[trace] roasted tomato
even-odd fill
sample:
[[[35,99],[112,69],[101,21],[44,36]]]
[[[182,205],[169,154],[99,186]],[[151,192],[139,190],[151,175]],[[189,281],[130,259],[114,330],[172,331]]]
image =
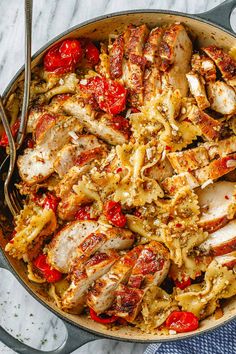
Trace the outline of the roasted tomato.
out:
[[[175,280],[175,283],[176,287],[181,288],[179,289],[183,290],[187,287],[191,285],[191,279],[188,277],[181,280],[182,281]]]
[[[56,212],[58,205],[60,201],[60,198],[56,197],[56,196],[49,192],[44,196],[37,194],[35,194],[33,199],[38,205],[43,207],[44,208],[51,209],[55,212]]]
[[[84,92],[94,96],[101,110],[113,115],[117,115],[125,109],[127,92],[123,85],[119,83],[102,77],[96,76],[84,81],[86,82],[80,85],[81,90]]]
[[[199,327],[199,321],[198,319],[193,313],[184,311],[173,311],[169,316],[166,321],[166,327],[171,330],[175,330],[178,334],[179,333],[187,332],[195,330]]]
[[[44,68],[46,71],[53,72],[57,74],[61,74],[69,72],[74,70],[78,62],[82,59],[83,53],[81,45],[79,40],[73,39],[68,39],[58,43],[48,50],[44,57]]]
[[[123,133],[128,138],[130,137],[131,133],[130,127],[128,119],[127,119],[122,116],[113,116],[111,120],[111,126],[115,129]]]
[[[14,124],[12,125],[11,130],[13,137],[14,138],[15,138],[19,129],[20,124],[20,120],[16,120]],[[8,139],[6,133],[3,133],[3,134],[0,141],[0,146],[6,147],[9,144]]]
[[[59,271],[51,267],[47,262],[47,258],[45,254],[40,254],[34,261],[33,263],[34,265],[40,272],[46,280],[47,282],[51,283],[59,281],[61,279],[62,275]]]
[[[85,49],[85,56],[89,63],[94,66],[98,64],[99,60],[99,56],[100,54],[98,48],[90,41],[86,44]]]
[[[114,323],[118,318],[117,316],[112,316],[102,315],[98,316],[95,311],[91,308],[90,309],[90,315],[91,319],[97,322],[104,324]]]
[[[104,213],[107,219],[115,226],[120,227],[124,227],[126,223],[127,220],[125,215],[122,212],[121,206],[120,203],[112,201],[107,201],[104,207]]]
[[[96,220],[99,218],[93,218],[91,215],[91,207],[90,205],[86,205],[84,206],[83,206],[79,208],[78,209],[75,215],[75,219],[78,220]]]

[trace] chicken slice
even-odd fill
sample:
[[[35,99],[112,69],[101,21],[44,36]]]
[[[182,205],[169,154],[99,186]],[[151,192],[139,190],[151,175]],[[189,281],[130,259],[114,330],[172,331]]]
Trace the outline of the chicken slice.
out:
[[[194,125],[195,125],[200,129],[202,134],[208,139],[206,140],[210,140],[216,141],[219,137],[220,131],[222,124],[217,120],[213,118],[201,110],[196,106],[193,106],[190,112],[189,113],[188,117]]]
[[[191,72],[187,74],[186,74],[191,94],[193,95],[196,100],[199,109],[203,110],[209,107],[210,105],[206,94],[205,87],[204,83],[201,77],[196,73]]]
[[[75,144],[71,144],[67,145],[62,149],[58,152],[57,157],[54,163],[54,170],[58,173],[61,178],[68,172],[70,168],[77,164],[81,166],[86,162],[91,161],[95,159],[100,159],[104,157],[106,149],[104,144],[99,141],[96,136],[90,135],[81,135],[75,140]]]
[[[17,162],[19,173],[23,181],[30,185],[43,181],[53,173],[54,169],[53,165],[56,158],[56,154],[63,146],[69,142],[70,138],[68,133],[72,130],[77,131],[81,131],[81,126],[76,118],[72,117],[67,117],[63,116],[56,120],[55,124],[45,133],[42,141],[32,149],[30,148],[24,150],[24,154],[19,157]]]
[[[170,266],[169,253],[167,249],[160,243],[152,240],[149,244],[147,244],[141,252],[132,270],[127,286],[120,284],[115,292],[115,300],[111,308],[107,313],[121,317],[131,322],[135,319],[139,312],[141,303],[147,289],[152,285],[160,285],[167,275]]]
[[[227,224],[225,226],[210,234],[209,235],[208,239],[202,243],[199,247],[200,251],[204,253],[213,255],[217,256],[226,254],[236,250],[236,220],[232,220]]]
[[[215,142],[207,142],[195,148],[182,151],[178,152],[169,153],[167,156],[172,166],[178,174],[179,173],[195,170],[202,167],[208,165],[210,161],[217,157],[222,157],[234,152],[236,152],[236,136],[233,136],[226,139]]]
[[[27,133],[31,133],[35,132],[35,130],[37,123],[39,119],[45,112],[45,108],[44,108],[41,106],[35,106],[30,109],[27,124]]]
[[[215,260],[220,264],[223,266],[225,266],[229,269],[233,269],[236,265],[236,253],[235,251],[224,255],[223,255],[215,257]]]
[[[146,61],[145,57],[143,55],[143,50],[146,39],[149,31],[145,24],[140,26],[136,27],[132,25],[128,27],[125,36],[125,55],[128,59],[123,65],[124,72],[123,76],[123,80],[127,88],[128,88],[130,104],[134,107],[139,108],[143,103],[143,85],[144,69]]]
[[[234,194],[235,190],[235,184],[232,182],[220,181],[213,184],[209,185],[205,188],[196,190],[196,194],[198,195],[198,199],[201,212],[200,220],[198,221],[198,225],[207,231],[211,233],[224,226],[229,221],[228,216],[230,206],[235,202],[235,198]]]
[[[167,156],[172,166],[178,174],[179,173],[191,171],[205,166],[210,163],[209,162],[209,158],[207,150],[204,146],[200,146],[195,148],[177,152],[168,153]]]
[[[83,241],[87,236],[94,233],[98,230],[99,226],[98,222],[90,221],[76,221],[69,223],[56,234],[53,239],[50,243],[48,247],[48,261],[52,266],[58,270],[63,273],[68,273],[72,264],[74,260],[77,256],[77,248]]]
[[[173,195],[182,187],[188,186],[192,189],[193,189],[199,186],[199,183],[197,179],[189,172],[184,172],[177,175],[174,175],[171,177],[166,178],[162,183],[162,186],[166,192],[167,193],[171,195]]]
[[[158,163],[153,166],[149,168],[144,171],[145,176],[146,176],[153,179],[159,181],[157,182],[161,182],[168,177],[172,176],[173,174],[173,169],[168,159],[164,159],[163,161],[159,161]]]
[[[202,48],[205,53],[214,61],[216,65],[219,69],[224,79],[228,84],[232,86],[236,86],[236,63],[233,58],[232,58],[225,52],[220,48],[215,46],[211,46],[203,48]]]
[[[188,90],[188,85],[186,75],[190,70],[190,62],[192,54],[192,43],[183,25],[179,24],[173,24],[164,32],[163,39],[160,46],[160,56],[162,60],[162,69],[164,72],[162,79],[165,87],[171,85],[175,91],[175,89],[179,89],[183,97],[187,96]]]
[[[78,314],[82,311],[86,302],[86,295],[90,286],[91,286],[93,282],[108,272],[111,267],[119,258],[118,253],[113,250],[108,250],[105,252],[99,252],[95,254],[92,258],[85,263],[83,269],[79,269],[75,268],[72,274],[71,279],[71,283],[69,287],[63,295],[62,300],[62,309],[65,311]]]
[[[165,278],[169,270],[170,264],[169,255],[169,251],[160,243],[156,241],[152,241],[143,248],[133,268],[128,282],[128,286],[136,288],[145,288],[151,285],[151,284],[160,285]]]
[[[159,50],[163,33],[163,29],[159,27],[155,27],[157,28],[152,29],[148,37],[144,47],[144,57],[147,61],[145,70],[144,75],[144,104],[148,102],[153,97],[161,90],[161,77],[159,68],[160,62]]]
[[[98,314],[102,313],[108,309],[111,305],[115,297],[115,292],[118,287],[120,283],[126,283],[128,279],[134,265],[139,255],[143,248],[143,246],[137,246],[130,251],[118,260],[112,267],[109,271],[96,281],[94,285],[88,293],[87,300],[87,304]]]
[[[63,105],[64,111],[71,115],[76,117],[81,124],[91,133],[97,136],[108,143],[113,145],[122,144],[126,143],[128,141],[128,137],[126,133],[118,130],[116,126],[112,124],[112,117],[108,114],[100,114],[95,117],[95,113],[89,105],[85,105],[78,97],[75,96],[70,99],[66,100]]]
[[[123,34],[120,34],[115,40],[109,48],[109,53],[110,69],[110,73],[111,79],[116,79],[122,76],[123,69],[122,68],[123,64],[124,46],[125,43]]]
[[[236,94],[235,90],[224,82],[222,81],[217,81],[215,82],[210,82],[207,86],[207,92],[210,103],[212,109],[219,113],[228,115],[229,114],[235,114],[236,112]]]
[[[203,76],[206,82],[210,82],[213,81],[213,83],[216,79],[216,67],[213,61],[213,60],[206,56],[197,54],[194,54],[192,57],[191,63],[192,69],[193,71],[198,73],[202,76]]]

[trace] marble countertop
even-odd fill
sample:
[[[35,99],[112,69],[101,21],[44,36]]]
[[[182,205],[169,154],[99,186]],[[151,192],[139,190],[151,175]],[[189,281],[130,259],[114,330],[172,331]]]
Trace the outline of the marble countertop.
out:
[[[32,49],[33,53],[53,37],[65,30],[85,20],[101,15],[123,10],[144,8],[149,9],[168,9],[190,13],[199,13],[210,9],[222,2],[221,0],[108,0],[37,0],[34,2],[33,23],[33,40]],[[66,335],[65,329],[62,321],[43,307],[27,293],[8,271],[0,269],[0,324],[15,336],[29,345],[44,350],[51,350],[60,345]],[[0,25],[0,92],[2,93],[9,81],[24,62],[24,29],[23,16],[24,0],[0,0],[0,14],[1,18]],[[85,345],[73,353],[80,354],[90,353],[103,354],[129,354],[133,353],[140,354],[144,352],[146,345],[126,343],[108,340],[99,340]],[[0,353],[8,354],[15,353],[0,342]]]

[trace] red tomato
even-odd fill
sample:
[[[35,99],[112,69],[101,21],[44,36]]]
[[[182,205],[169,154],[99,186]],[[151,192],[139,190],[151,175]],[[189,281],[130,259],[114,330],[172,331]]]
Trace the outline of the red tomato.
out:
[[[48,129],[54,125],[56,118],[56,116],[51,114],[45,113],[44,114],[40,116],[36,124],[35,135],[36,142],[44,133],[45,133]]]
[[[129,137],[131,133],[130,129],[129,120],[121,116],[113,116],[111,122],[111,126],[115,129],[121,132],[127,136],[128,137]]]
[[[79,208],[78,209],[78,210],[75,215],[75,219],[78,220],[96,220],[99,218],[92,218],[90,212],[91,207],[90,205],[87,205],[83,206]]]
[[[35,203],[44,208],[51,209],[55,212],[56,212],[58,205],[60,201],[60,198],[57,197],[52,194],[52,193],[49,192],[44,196],[37,194],[34,195],[33,199],[35,202]]]
[[[90,314],[91,318],[92,319],[97,322],[104,324],[107,324],[115,322],[118,318],[117,316],[110,316],[102,317],[100,317],[105,315],[102,315],[98,316],[95,311],[91,308],[88,310],[90,310]]]
[[[187,287],[191,285],[191,280],[189,276],[188,278],[184,279],[181,281],[175,280],[175,283],[176,287],[181,288],[179,289],[183,290]]]
[[[184,311],[173,311],[166,320],[166,327],[169,329],[174,330],[178,333],[182,333],[191,331],[195,330],[199,327],[199,323],[198,319],[193,313]]]
[[[61,279],[62,275],[59,271],[53,268],[47,263],[47,259],[46,255],[42,254],[35,259],[33,263],[36,268],[40,271],[46,280],[46,281],[50,283],[59,281]]]
[[[27,147],[29,148],[33,148],[35,144],[34,140],[32,138],[28,138],[27,141]]]
[[[118,227],[124,227],[126,223],[127,220],[125,215],[122,212],[121,206],[120,203],[112,201],[109,201],[105,204],[104,209],[104,213],[108,220],[114,225]]]
[[[100,109],[108,113],[113,115],[117,115],[125,109],[127,92],[125,88],[120,83],[100,77],[96,76],[87,80],[86,84],[79,84],[82,91],[94,96],[98,104]]]
[[[77,63],[82,59],[83,53],[79,40],[73,39],[68,39],[58,43],[48,50],[44,57],[44,69],[47,71],[56,73],[61,74],[69,72],[74,70]]]
[[[89,42],[88,42],[85,48],[85,54],[86,58],[90,64],[91,63],[94,67],[99,61],[99,54],[100,54],[98,49],[91,41]]]
[[[14,124],[12,125],[11,130],[13,137],[14,138],[15,138],[17,133],[19,129],[20,124],[20,120],[16,120]],[[9,143],[8,140],[6,133],[3,133],[3,134],[0,141],[0,146],[7,147]]]

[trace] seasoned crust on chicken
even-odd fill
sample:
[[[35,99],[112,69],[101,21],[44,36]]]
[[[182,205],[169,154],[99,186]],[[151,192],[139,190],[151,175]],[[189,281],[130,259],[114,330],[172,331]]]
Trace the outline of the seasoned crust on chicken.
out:
[[[123,57],[124,53],[124,44],[125,44],[123,35],[119,35],[112,44],[109,48],[109,55],[110,69],[110,73],[111,79],[116,79],[122,76]]]
[[[187,96],[188,88],[187,80],[186,75],[190,70],[190,63],[192,52],[192,43],[183,25],[179,24],[174,24],[169,26],[169,28],[165,30],[162,41],[160,47],[160,55],[162,62],[161,66],[164,73],[162,79],[165,86],[171,85],[175,89],[179,89],[183,97]]]
[[[192,57],[191,62],[192,70],[202,76],[206,82],[211,82],[216,80],[216,67],[213,61],[213,60],[206,56],[198,54],[194,54]]]
[[[216,65],[219,69],[223,77],[228,84],[232,86],[236,86],[236,62],[231,58],[229,54],[228,54],[220,48],[219,48],[215,46],[209,46],[201,49],[214,61]]]
[[[186,75],[190,90],[190,91],[196,100],[199,109],[203,110],[209,107],[211,105],[210,104],[207,97],[203,80],[202,79],[198,74],[191,72],[187,74]]]

